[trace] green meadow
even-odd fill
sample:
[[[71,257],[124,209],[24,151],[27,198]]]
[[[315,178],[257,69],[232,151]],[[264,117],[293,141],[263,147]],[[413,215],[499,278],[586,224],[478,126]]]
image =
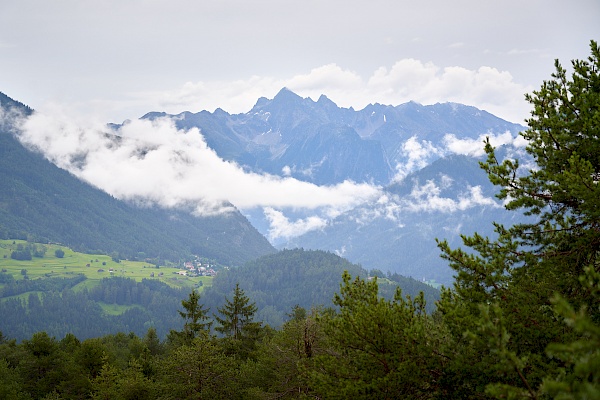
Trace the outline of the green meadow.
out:
[[[101,279],[113,276],[125,277],[140,281],[144,279],[152,279],[161,281],[173,287],[190,288],[199,287],[200,291],[203,287],[212,285],[212,277],[191,277],[178,275],[179,267],[162,266],[158,268],[145,262],[122,260],[118,262],[113,261],[110,256],[79,253],[61,245],[51,244],[36,244],[39,248],[43,245],[46,249],[44,257],[32,257],[32,260],[15,260],[11,258],[12,252],[17,250],[18,245],[26,246],[28,242],[21,240],[0,240],[0,270],[11,275],[17,280],[24,279],[25,274],[30,279],[40,279],[52,277],[71,277],[78,274],[84,274],[87,279],[76,286],[73,290],[80,290],[93,287],[99,283]],[[61,259],[55,255],[55,251],[59,249],[65,252]]]

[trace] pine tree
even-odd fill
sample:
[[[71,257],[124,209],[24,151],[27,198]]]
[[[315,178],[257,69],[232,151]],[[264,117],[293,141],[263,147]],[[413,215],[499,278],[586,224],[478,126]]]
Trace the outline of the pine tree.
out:
[[[502,187],[498,197],[505,201],[508,210],[521,210],[533,221],[508,227],[496,224],[497,240],[477,235],[463,238],[463,243],[472,250],[450,249],[446,242],[439,243],[444,256],[457,272],[454,290],[444,292],[439,308],[460,349],[453,359],[453,371],[463,370],[457,381],[473,395],[486,387],[487,394],[499,397],[519,397],[538,398],[542,396],[541,383],[551,377],[573,373],[573,365],[552,354],[553,343],[578,343],[586,334],[565,324],[566,304],[586,311],[590,321],[600,321],[599,295],[581,282],[599,271],[600,237],[600,94],[600,47],[592,40],[590,58],[572,61],[573,72],[571,78],[557,60],[552,78],[526,98],[533,106],[532,116],[528,121],[529,128],[521,134],[528,144],[526,150],[537,165],[525,172],[517,160],[499,160],[494,149],[487,140],[485,147],[488,158],[481,166],[488,172],[491,182]],[[550,301],[558,293],[562,301]]]
[[[338,313],[323,320],[325,333],[331,348],[323,354],[315,356],[308,369],[309,382],[318,398],[337,399],[425,398],[434,396],[437,390],[436,378],[446,363],[437,350],[445,340],[443,329],[435,324],[433,319],[425,313],[425,304],[423,293],[413,299],[409,297],[403,298],[401,291],[398,287],[393,300],[387,300],[379,296],[377,280],[366,281],[358,277],[353,280],[346,271],[342,278],[340,293],[335,295],[334,304],[340,308]]]

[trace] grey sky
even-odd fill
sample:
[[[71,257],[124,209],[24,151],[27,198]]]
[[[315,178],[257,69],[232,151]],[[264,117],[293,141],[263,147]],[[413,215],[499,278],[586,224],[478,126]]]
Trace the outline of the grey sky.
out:
[[[426,104],[438,101],[458,101],[483,108],[519,123],[529,110],[522,100],[522,92],[534,89],[553,71],[553,59],[558,58],[566,65],[571,59],[588,57],[590,39],[600,40],[600,0],[553,1],[529,0],[488,1],[478,0],[447,1],[351,0],[264,0],[260,1],[222,0],[87,0],[0,0],[0,91],[39,110],[54,102],[79,113],[84,112],[112,121],[135,118],[150,110],[173,112],[211,110],[218,106],[230,112],[246,112],[260,96],[272,97],[284,84],[305,97],[324,93],[339,105],[361,108],[370,102],[393,104],[413,99]]]

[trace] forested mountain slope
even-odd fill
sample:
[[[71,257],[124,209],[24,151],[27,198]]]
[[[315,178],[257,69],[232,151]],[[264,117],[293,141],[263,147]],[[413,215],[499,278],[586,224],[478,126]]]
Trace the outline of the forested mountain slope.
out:
[[[122,258],[136,257],[177,260],[187,255],[195,254],[215,260],[223,264],[240,265],[246,261],[275,251],[265,238],[237,211],[212,217],[195,217],[184,210],[176,210],[152,208],[140,208],[116,199],[80,180],[49,162],[41,155],[24,148],[12,133],[13,126],[9,117],[15,110],[25,114],[32,111],[0,93],[0,104],[4,117],[0,130],[0,236],[7,238],[31,238],[36,240],[62,243],[80,251],[108,253],[116,252]]]
[[[353,276],[367,277],[367,271],[362,267],[332,253],[316,250],[293,249],[281,251],[275,254],[265,256],[247,263],[242,267],[220,272],[214,280],[212,286],[204,291],[202,301],[214,311],[231,292],[238,282],[246,293],[258,306],[257,318],[277,328],[286,320],[295,305],[308,309],[315,306],[331,307],[334,294],[339,291],[342,275],[346,270]],[[402,289],[403,294],[415,297],[422,291],[425,295],[429,312],[435,308],[435,302],[439,297],[439,291],[418,281],[395,274],[389,274],[386,279],[379,279],[380,292],[384,297],[392,298],[396,285]]]

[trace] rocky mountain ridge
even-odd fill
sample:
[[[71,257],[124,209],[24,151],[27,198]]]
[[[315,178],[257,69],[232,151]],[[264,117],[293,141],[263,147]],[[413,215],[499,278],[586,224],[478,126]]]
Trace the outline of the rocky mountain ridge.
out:
[[[477,108],[453,103],[437,104],[426,106],[411,102],[395,106],[372,104],[359,111],[340,107],[323,95],[315,102],[309,98],[303,98],[284,87],[273,99],[259,98],[252,110],[242,114],[230,114],[220,109],[214,112],[202,111],[197,113],[185,112],[175,115],[160,113],[148,113],[143,118],[152,119],[162,117],[172,118],[180,129],[199,128],[211,148],[225,160],[233,161],[252,171],[287,176],[321,185],[329,185],[348,180],[385,185],[391,183],[397,173],[397,166],[406,164],[412,155],[406,144],[410,139],[439,148],[444,147],[444,137],[449,134],[462,138],[475,139],[485,133],[515,135],[524,127],[503,120]],[[440,153],[431,152],[429,162],[441,157]]]

